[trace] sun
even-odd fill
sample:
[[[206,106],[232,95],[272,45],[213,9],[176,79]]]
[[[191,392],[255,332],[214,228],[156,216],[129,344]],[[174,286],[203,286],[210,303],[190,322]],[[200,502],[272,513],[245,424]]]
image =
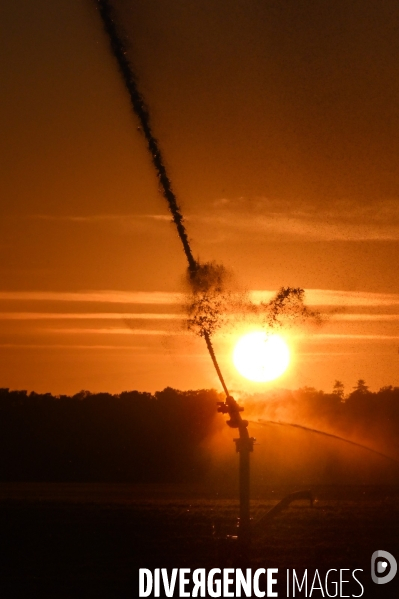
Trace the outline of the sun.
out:
[[[265,382],[273,380],[282,375],[288,367],[290,359],[290,354],[288,346],[282,337],[276,334],[268,335],[264,332],[257,331],[249,333],[240,338],[236,344],[233,353],[233,362],[239,373],[247,379],[257,382]]]

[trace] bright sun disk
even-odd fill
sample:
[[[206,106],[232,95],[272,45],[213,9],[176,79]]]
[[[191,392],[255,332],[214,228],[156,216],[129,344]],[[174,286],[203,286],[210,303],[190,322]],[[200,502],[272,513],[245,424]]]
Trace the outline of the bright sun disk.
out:
[[[282,375],[288,367],[290,359],[290,354],[288,346],[282,337],[276,334],[268,335],[264,332],[257,332],[247,333],[236,343],[233,354],[233,362],[239,373],[246,378],[256,382],[265,382],[273,380]]]

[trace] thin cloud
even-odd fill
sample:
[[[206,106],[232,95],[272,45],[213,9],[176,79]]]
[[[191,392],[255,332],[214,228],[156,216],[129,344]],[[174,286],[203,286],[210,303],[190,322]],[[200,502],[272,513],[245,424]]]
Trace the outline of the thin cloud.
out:
[[[154,291],[152,292],[138,291],[97,290],[99,291],[65,292],[39,291],[23,291],[19,292],[13,291],[6,291],[0,292],[0,301],[18,300],[23,301],[49,301],[107,303],[144,304],[180,304],[183,300],[185,294],[173,292],[164,292]]]
[[[311,289],[306,291],[306,297],[309,304],[316,306],[364,306],[368,307],[377,306],[382,306],[386,307],[399,305],[399,294],[387,293],[380,293],[356,291],[343,291],[329,290]]]
[[[347,200],[330,203],[328,207],[313,203],[304,203],[294,211],[287,201],[265,198],[243,198],[230,199],[225,198],[214,202],[212,214],[191,214],[192,225],[201,231],[205,226],[208,230],[207,240],[218,243],[242,234],[246,235],[267,235],[269,240],[284,240],[329,241],[339,240],[346,241],[366,241],[399,240],[399,222],[397,210],[397,199],[376,202],[361,206],[357,203],[351,203]],[[213,231],[209,236],[209,229]]]
[[[339,307],[365,306],[366,307],[386,307],[399,305],[399,294],[380,293],[357,291],[349,291],[314,289],[306,289],[305,294],[306,302],[312,306]],[[254,290],[250,292],[252,300],[257,303],[270,301],[275,292],[267,290]]]
[[[89,290],[80,292],[27,291],[6,291],[0,292],[0,301],[8,301],[12,300],[23,301],[42,301],[79,302],[154,305],[181,305],[185,297],[183,293],[175,292],[145,291]],[[399,294],[389,293],[379,293],[359,291],[349,291],[322,289],[307,289],[305,294],[307,303],[313,306],[349,307],[353,306],[376,307],[386,307],[399,305]],[[254,303],[268,302],[275,296],[276,290],[251,290],[249,295]]]
[[[186,214],[185,220],[189,221],[194,231],[198,228],[200,237],[203,228],[207,229],[206,240],[210,243],[218,243],[242,234],[249,235],[267,235],[269,240],[300,239],[311,241],[332,241],[336,240],[359,241],[399,240],[399,221],[397,211],[397,198],[362,205],[348,200],[332,202],[326,207],[315,203],[303,203],[293,212],[291,203],[280,199],[264,198],[237,198],[231,199],[224,198],[214,201],[209,213]],[[75,223],[80,224],[116,224],[124,229],[146,226],[160,222],[173,222],[170,214],[112,214],[66,215],[35,214],[26,217],[31,220]]]
[[[125,223],[129,221],[136,222],[148,220],[149,221],[171,221],[172,219],[171,215],[157,214],[105,214],[83,215],[55,215],[38,214],[26,216],[28,219],[50,221],[60,221],[82,223],[118,222]]]
[[[170,332],[165,330],[139,329],[133,329],[126,327],[124,328],[110,327],[108,328],[68,328],[64,329],[56,328],[46,329],[46,332],[61,334],[82,334],[125,335],[161,335],[170,334]],[[171,334],[177,334],[176,332]]]
[[[326,351],[306,352],[302,351],[298,351],[297,354],[301,356],[306,357],[323,356],[329,358],[332,356],[349,356],[357,355],[357,352],[353,351],[332,351],[328,350]]]
[[[316,342],[322,340],[351,340],[368,341],[372,340],[379,341],[393,341],[397,342],[399,340],[399,336],[392,335],[364,334],[327,334],[316,334],[307,338],[307,341],[314,341]]]
[[[65,215],[37,214],[24,217],[29,221],[38,225],[42,223],[47,227],[60,227],[89,228],[99,230],[103,232],[123,235],[140,233],[145,234],[153,234],[160,235],[162,231],[167,235],[168,227],[173,221],[171,215],[167,214],[100,214],[78,215]]]
[[[40,344],[29,344],[23,343],[19,344],[15,343],[0,343],[0,348],[9,349],[17,348],[20,349],[60,349],[85,350],[89,349],[108,350],[129,350],[129,352],[136,350],[142,354],[145,349],[142,345],[134,346],[136,345],[107,345],[99,344],[95,345],[91,344],[90,345],[76,344],[50,344],[46,343]],[[152,349],[150,353],[154,353]]]
[[[339,321],[349,321],[353,322],[362,321],[378,322],[387,321],[399,321],[399,314],[361,314],[349,314],[344,313],[340,314],[332,314],[329,318],[330,320]]]
[[[101,319],[110,320],[169,320],[182,319],[185,317],[181,314],[146,313],[62,313],[52,312],[54,313],[34,312],[0,312],[0,320],[61,320],[65,319],[70,320],[80,319],[84,320],[88,319],[103,320]]]

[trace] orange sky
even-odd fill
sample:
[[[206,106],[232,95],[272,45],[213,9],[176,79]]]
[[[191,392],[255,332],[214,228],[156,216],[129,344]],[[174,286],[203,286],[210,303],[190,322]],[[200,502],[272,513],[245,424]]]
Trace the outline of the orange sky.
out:
[[[349,389],[362,377],[374,388],[387,384],[399,385],[399,289],[397,266],[399,231],[399,176],[397,165],[399,138],[398,21],[399,7],[395,1],[264,2],[260,0],[187,3],[179,0],[114,1],[129,41],[141,88],[151,108],[154,131],[162,147],[174,188],[182,207],[195,256],[220,261],[235,272],[239,285],[250,290],[274,292],[281,286],[305,287],[309,303],[334,314],[321,329],[303,331],[293,342],[293,367],[276,384],[291,387],[309,385],[328,390],[340,378]],[[50,392],[153,390],[169,385],[181,388],[220,387],[202,342],[184,332],[180,296],[186,260],[157,185],[142,137],[91,0],[15,0],[2,7],[1,179],[0,386]],[[231,368],[231,338],[223,337],[214,340],[228,384],[235,390],[249,387]],[[256,385],[257,392],[271,385]]]

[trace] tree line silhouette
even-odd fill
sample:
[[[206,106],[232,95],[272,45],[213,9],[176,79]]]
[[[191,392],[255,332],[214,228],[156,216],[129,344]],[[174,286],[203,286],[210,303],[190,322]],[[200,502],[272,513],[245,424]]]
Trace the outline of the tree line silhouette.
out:
[[[180,391],[169,387],[154,394],[132,391],[123,392],[119,394],[80,392],[72,396],[31,393],[0,388],[0,481],[129,482],[179,482],[197,480],[206,474],[211,458],[204,441],[225,425],[224,418],[216,410],[216,403],[224,398],[214,390]],[[359,379],[357,386],[346,397],[342,383],[336,381],[332,392],[328,393],[307,387],[294,391],[283,390],[244,398],[240,401],[245,407],[245,416],[251,418],[266,418],[311,426],[362,442],[399,458],[399,387],[388,386],[371,393],[364,381]]]

